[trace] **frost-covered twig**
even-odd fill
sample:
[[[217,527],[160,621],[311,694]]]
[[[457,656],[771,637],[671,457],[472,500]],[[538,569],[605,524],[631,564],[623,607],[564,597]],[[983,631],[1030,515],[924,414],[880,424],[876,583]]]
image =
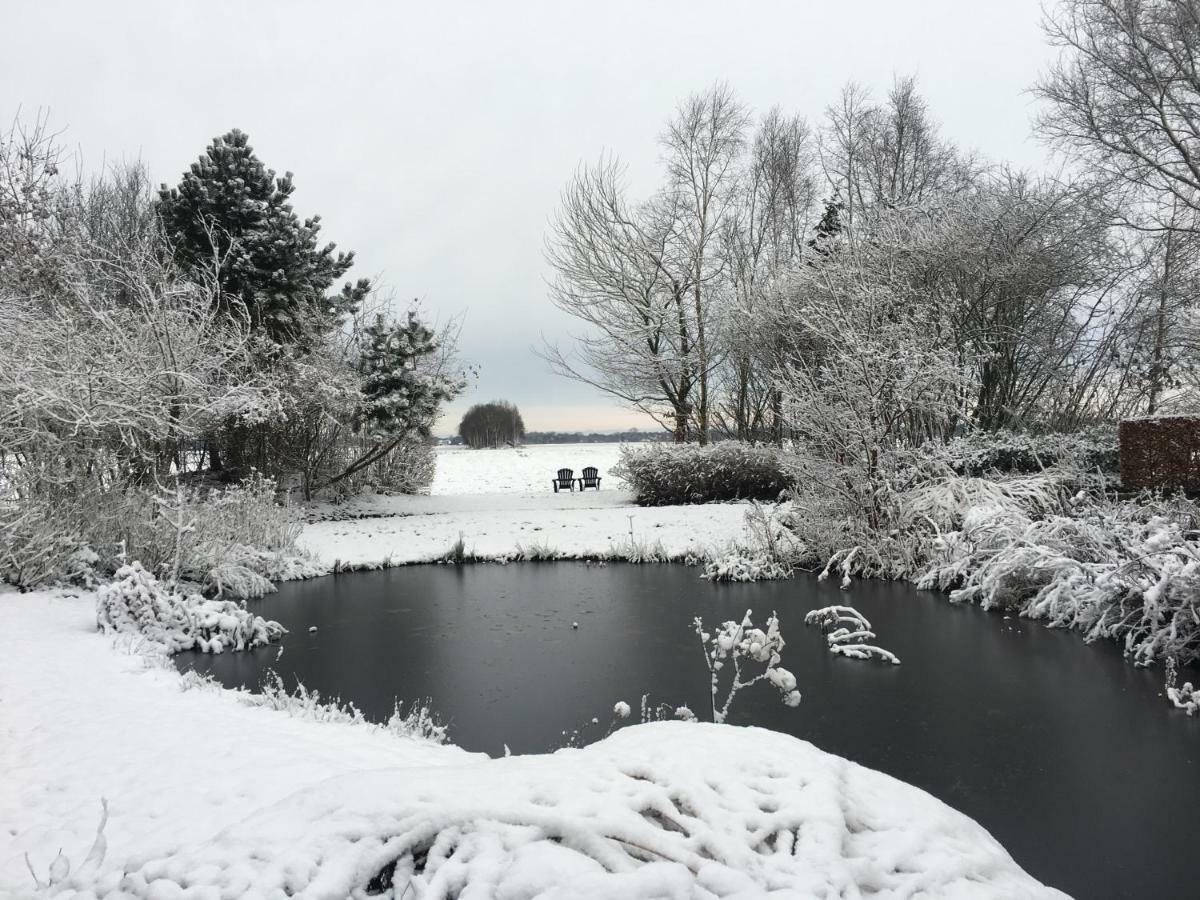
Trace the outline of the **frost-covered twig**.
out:
[[[796,707],[802,698],[796,687],[796,680],[790,671],[779,666],[781,652],[785,644],[775,612],[768,619],[766,632],[753,626],[749,609],[741,622],[725,621],[714,634],[705,633],[702,618],[694,618],[694,630],[700,639],[710,677],[711,710],[714,723],[725,723],[734,698],[741,690],[760,681],[768,681],[780,691],[785,706]],[[721,673],[727,661],[733,664],[733,676],[723,703],[718,707]],[[743,681],[743,662],[750,662],[764,665],[763,671]]]
[[[1177,676],[1177,664],[1174,657],[1168,657],[1165,668],[1165,692],[1169,702],[1176,708],[1184,711],[1190,716],[1200,713],[1200,691],[1193,687],[1192,682],[1185,682],[1180,686],[1176,686]]]
[[[871,624],[861,613],[849,606],[834,605],[811,611],[805,617],[805,624],[820,626],[825,633],[830,652],[856,659],[876,658],[896,664],[901,662],[892,652],[868,642],[875,639],[876,635],[871,629]]]

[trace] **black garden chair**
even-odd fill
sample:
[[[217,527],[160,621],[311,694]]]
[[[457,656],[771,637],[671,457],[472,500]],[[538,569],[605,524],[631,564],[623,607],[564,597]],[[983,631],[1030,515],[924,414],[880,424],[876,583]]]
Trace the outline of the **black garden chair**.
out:
[[[590,487],[599,490],[601,481],[596,467],[585,467],[582,471],[582,477],[579,479],[581,491]]]
[[[574,491],[575,479],[573,476],[573,470],[568,468],[558,470],[557,477],[552,479],[552,483],[555,494],[562,488]]]

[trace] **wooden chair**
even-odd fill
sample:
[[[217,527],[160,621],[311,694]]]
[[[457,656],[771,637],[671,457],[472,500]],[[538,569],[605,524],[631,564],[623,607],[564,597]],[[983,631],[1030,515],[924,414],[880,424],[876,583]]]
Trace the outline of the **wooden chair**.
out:
[[[568,468],[559,469],[556,477],[552,481],[553,488],[555,493],[559,492],[560,488],[565,488],[573,492],[574,491],[575,479],[573,476],[573,470]]]
[[[596,467],[585,467],[582,471],[582,477],[579,479],[581,491],[590,487],[599,490],[601,480]]]

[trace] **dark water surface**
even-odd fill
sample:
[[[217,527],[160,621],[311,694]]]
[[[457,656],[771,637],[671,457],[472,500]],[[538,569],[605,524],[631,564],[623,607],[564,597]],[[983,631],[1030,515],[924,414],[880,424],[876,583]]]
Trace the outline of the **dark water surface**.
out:
[[[227,686],[258,687],[267,671],[354,703],[371,719],[387,719],[395,699],[431,698],[457,745],[490,753],[543,751],[563,745],[563,732],[581,728],[584,741],[601,736],[619,699],[636,707],[641,696],[705,712],[709,684],[691,619],[700,614],[708,624],[754,610],[756,622],[777,609],[788,644],[782,663],[796,674],[804,700],[796,710],[782,707],[774,690],[762,684],[737,699],[731,719],[785,732],[920,787],[985,825],[1030,874],[1077,897],[1200,898],[1200,719],[1189,719],[1164,705],[1160,671],[1137,670],[1123,661],[1115,646],[1086,645],[1075,635],[949,603],[943,597],[897,584],[858,581],[846,592],[811,578],[746,585],[713,585],[700,580],[696,569],[677,565],[593,565],[561,563],[411,567],[289,584],[251,607],[289,628],[281,658],[277,647],[215,656],[179,654],[180,666],[210,673]],[[902,658],[901,666],[833,657],[816,629],[802,625],[806,610],[833,603],[852,604],[871,620],[882,644]]]

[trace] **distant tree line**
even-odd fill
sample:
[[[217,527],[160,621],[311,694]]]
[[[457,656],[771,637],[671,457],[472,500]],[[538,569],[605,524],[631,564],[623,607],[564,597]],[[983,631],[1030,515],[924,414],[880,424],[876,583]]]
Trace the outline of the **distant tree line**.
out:
[[[629,431],[604,433],[596,432],[591,433],[544,431],[526,433],[525,440],[526,444],[616,443],[657,442],[669,440],[670,436],[662,433],[631,430]]]
[[[487,447],[492,448],[520,443],[525,435],[525,426],[520,413],[515,405],[506,401],[494,401],[489,403],[473,405],[461,419],[458,432],[464,443],[475,449]]]

